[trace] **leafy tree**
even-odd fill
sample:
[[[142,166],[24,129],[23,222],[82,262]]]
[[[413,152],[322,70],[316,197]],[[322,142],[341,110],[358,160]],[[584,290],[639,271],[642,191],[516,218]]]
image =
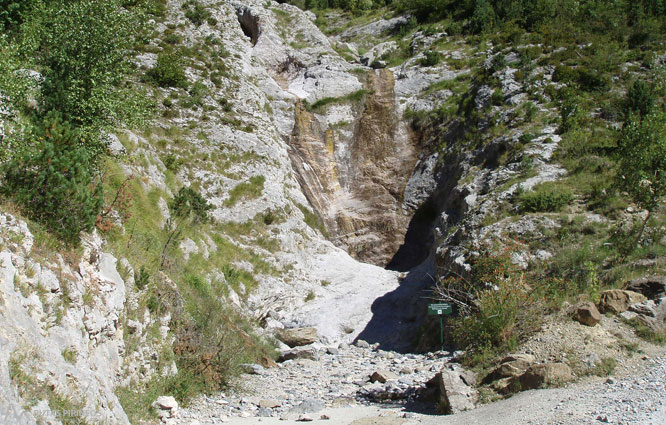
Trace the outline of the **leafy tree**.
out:
[[[622,190],[626,191],[635,203],[648,212],[634,243],[634,249],[640,241],[648,221],[653,213],[659,206],[666,193],[666,113],[660,112],[641,117],[634,113],[630,114],[622,130],[618,146],[619,166],[617,177],[617,183]]]
[[[25,20],[34,7],[40,3],[40,1],[12,0],[0,0],[0,28],[4,33],[15,32]]]
[[[82,0],[78,1],[52,0],[47,5],[33,12],[28,23],[23,27],[23,38],[32,44],[35,50],[34,56],[44,77],[41,93],[43,98],[43,112],[57,111],[63,119],[87,131],[87,146],[92,154],[98,153],[103,147],[98,136],[100,129],[121,124],[136,124],[146,117],[147,105],[141,94],[127,82],[130,70],[127,52],[132,45],[137,30],[140,26],[136,15],[121,6],[119,0]]]
[[[102,188],[91,173],[90,158],[86,150],[80,146],[80,133],[54,114],[50,114],[43,123],[35,129],[34,138],[38,141],[34,149],[27,149],[3,165],[0,169],[2,184],[0,194],[15,201],[30,217],[46,226],[46,228],[68,244],[75,245],[79,242],[79,232],[92,230],[103,203]]]
[[[483,32],[493,27],[495,22],[495,12],[490,3],[486,0],[477,0],[471,17],[470,26],[472,32],[477,33]]]

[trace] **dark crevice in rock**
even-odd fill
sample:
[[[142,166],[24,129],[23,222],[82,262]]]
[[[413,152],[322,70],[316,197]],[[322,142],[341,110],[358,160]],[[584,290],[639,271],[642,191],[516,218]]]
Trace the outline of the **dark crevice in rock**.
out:
[[[432,227],[437,217],[437,210],[434,202],[430,198],[417,210],[409,224],[404,241],[388,264],[386,268],[390,270],[405,272],[420,264],[428,258],[434,242],[434,237],[432,233]]]
[[[250,39],[253,46],[256,44],[260,35],[260,31],[258,21],[256,17],[251,14],[250,10],[246,9],[238,10],[237,16],[242,30],[246,36]]]

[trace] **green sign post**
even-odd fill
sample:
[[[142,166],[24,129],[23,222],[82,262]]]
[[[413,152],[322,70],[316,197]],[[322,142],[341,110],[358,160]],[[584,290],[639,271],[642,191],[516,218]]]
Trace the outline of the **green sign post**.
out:
[[[440,338],[441,350],[444,351],[444,345],[443,322],[443,315],[448,315],[452,314],[452,305],[449,303],[433,303],[428,305],[428,315],[435,315],[439,316],[440,326]]]

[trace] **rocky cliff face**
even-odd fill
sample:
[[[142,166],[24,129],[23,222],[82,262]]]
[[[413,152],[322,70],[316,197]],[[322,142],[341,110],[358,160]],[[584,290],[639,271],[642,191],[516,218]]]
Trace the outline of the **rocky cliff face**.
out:
[[[404,202],[405,188],[419,154],[415,138],[411,136],[396,107],[395,77],[389,69],[363,71],[364,90],[356,104],[349,102],[322,108],[321,114],[310,112],[302,104],[297,107],[293,134],[288,143],[293,150],[292,164],[298,172],[299,182],[310,202],[325,222],[331,240],[360,261],[386,266],[403,242],[408,222],[413,212]]]

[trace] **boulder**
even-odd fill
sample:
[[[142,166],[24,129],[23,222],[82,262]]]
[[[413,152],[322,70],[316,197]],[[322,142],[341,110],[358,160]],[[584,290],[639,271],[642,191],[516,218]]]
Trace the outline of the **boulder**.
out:
[[[370,379],[372,383],[376,382],[385,383],[388,381],[392,380],[396,380],[398,379],[398,375],[392,372],[383,370],[378,370],[380,371],[376,371],[371,375]]]
[[[573,380],[573,374],[571,368],[567,365],[563,363],[548,363],[544,364],[532,365],[524,374],[519,377],[520,388],[523,390],[533,389],[545,386],[559,385]]]
[[[282,362],[289,360],[305,359],[310,360],[317,360],[318,358],[317,350],[313,348],[301,348],[299,349],[295,349],[284,352],[280,355],[279,361]]]
[[[291,347],[303,346],[311,344],[317,341],[318,337],[317,328],[309,327],[305,328],[282,329],[276,332],[276,335],[279,340]]]
[[[468,410],[473,409],[478,399],[478,392],[472,387],[466,384],[462,378],[460,371],[446,369],[442,369],[435,377],[439,392],[440,406],[442,413],[448,414],[452,414]]]
[[[631,305],[644,302],[648,299],[643,295],[637,292],[626,290],[613,289],[604,291],[601,293],[599,305],[599,310],[603,313],[610,312],[615,314],[619,314],[627,310]]]
[[[649,299],[655,300],[662,296],[666,295],[666,276],[653,276],[649,277],[645,277],[628,281],[625,286],[627,290],[637,292],[643,295]]]
[[[160,396],[151,404],[154,408],[158,409],[158,416],[163,420],[176,417],[178,410],[178,404],[174,397],[170,396]]]
[[[393,52],[398,49],[398,44],[394,41],[387,41],[379,44],[375,46],[360,58],[361,63],[366,66],[372,66],[374,62]]]
[[[498,367],[493,370],[483,379],[482,383],[487,384],[496,380],[506,378],[513,378],[522,375],[535,361],[534,356],[529,354],[510,354],[503,359]]]
[[[262,366],[258,364],[241,364],[240,366],[242,371],[245,373],[249,374],[262,375],[265,373],[265,368]]]
[[[590,326],[594,326],[601,321],[601,315],[598,309],[593,303],[588,301],[579,304],[574,307],[573,319],[580,323],[584,325]]]
[[[634,304],[629,307],[628,311],[634,312],[641,315],[652,317],[657,317],[657,307],[656,303],[652,300],[648,300],[641,303]]]
[[[258,402],[258,407],[263,408],[271,409],[282,406],[280,402],[275,400],[267,400],[263,399]]]

